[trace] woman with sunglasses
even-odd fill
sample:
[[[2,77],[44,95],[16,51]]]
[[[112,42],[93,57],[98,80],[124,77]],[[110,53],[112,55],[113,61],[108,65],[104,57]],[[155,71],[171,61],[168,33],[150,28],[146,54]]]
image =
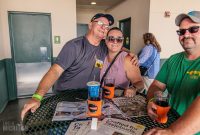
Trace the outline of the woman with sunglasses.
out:
[[[136,91],[140,91],[143,90],[143,83],[138,66],[132,64],[130,60],[131,60],[131,56],[129,56],[127,52],[121,52],[117,57],[115,61],[109,70],[109,71],[106,76],[110,78],[111,77],[115,79],[115,88],[119,87],[120,88],[124,89],[124,95],[128,97],[131,97],[135,95]],[[109,65],[117,54],[120,52],[122,47],[123,47],[123,43],[124,39],[122,31],[119,28],[115,27],[113,28],[112,28],[108,31],[107,36],[105,41],[108,48],[108,54],[104,61],[103,67],[101,71],[101,79],[102,77]],[[132,86],[130,87],[129,88],[131,82]]]
[[[139,62],[140,68],[143,67],[145,67],[146,73],[144,70],[143,76],[145,87],[145,88],[147,91],[149,87],[151,83],[152,83],[160,68],[160,55],[161,49],[160,45],[153,34],[151,33],[145,33],[143,36],[144,43],[145,45],[144,47],[139,54]]]

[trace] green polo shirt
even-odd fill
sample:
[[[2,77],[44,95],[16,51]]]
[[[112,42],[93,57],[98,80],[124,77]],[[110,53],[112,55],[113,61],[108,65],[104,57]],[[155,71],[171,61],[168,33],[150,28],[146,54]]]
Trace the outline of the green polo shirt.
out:
[[[157,76],[156,75],[156,80],[166,84],[166,87],[169,93],[171,94],[171,98],[170,103],[172,108],[174,109],[181,115],[185,112],[190,105],[195,99],[196,97],[200,95],[200,58],[199,58],[195,60],[189,60],[185,57],[185,53],[181,52],[172,56],[165,62]]]

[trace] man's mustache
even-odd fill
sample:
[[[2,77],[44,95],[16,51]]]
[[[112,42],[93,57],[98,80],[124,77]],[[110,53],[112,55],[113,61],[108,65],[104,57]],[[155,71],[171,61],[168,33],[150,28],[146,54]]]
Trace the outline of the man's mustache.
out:
[[[194,40],[194,38],[190,37],[185,37],[181,40],[184,41],[189,39]]]

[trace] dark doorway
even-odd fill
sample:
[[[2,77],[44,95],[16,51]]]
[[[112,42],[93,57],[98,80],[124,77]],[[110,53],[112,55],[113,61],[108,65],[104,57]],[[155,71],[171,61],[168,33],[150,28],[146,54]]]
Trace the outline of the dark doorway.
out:
[[[124,35],[124,44],[123,44],[125,48],[126,48],[130,50],[130,42],[131,28],[131,18],[125,18],[127,19],[120,20],[119,23],[119,27],[122,31]]]

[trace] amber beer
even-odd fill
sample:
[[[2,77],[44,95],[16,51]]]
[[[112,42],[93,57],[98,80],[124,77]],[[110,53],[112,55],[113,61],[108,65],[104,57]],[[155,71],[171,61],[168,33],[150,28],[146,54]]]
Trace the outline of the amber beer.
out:
[[[115,90],[114,79],[105,79],[104,83],[103,92],[104,98],[111,99],[114,97]]]
[[[162,123],[166,123],[168,119],[168,118],[167,114],[170,109],[170,107],[168,103],[169,102],[163,101],[156,101],[155,104],[156,102],[157,110],[156,111],[158,116],[157,121],[157,122]]]
[[[101,115],[102,103],[102,93],[100,87],[100,83],[95,81],[92,81],[87,83],[88,89],[88,98],[87,102],[88,106],[87,114],[92,117],[97,117]]]
[[[157,109],[156,108],[156,112],[158,116],[156,120],[157,122],[162,123],[166,123],[168,119],[167,113],[169,112],[170,108],[169,102],[169,98],[168,96],[166,97],[167,96],[164,97],[162,93],[160,93],[155,96],[154,94],[155,101],[154,101],[156,105]]]

